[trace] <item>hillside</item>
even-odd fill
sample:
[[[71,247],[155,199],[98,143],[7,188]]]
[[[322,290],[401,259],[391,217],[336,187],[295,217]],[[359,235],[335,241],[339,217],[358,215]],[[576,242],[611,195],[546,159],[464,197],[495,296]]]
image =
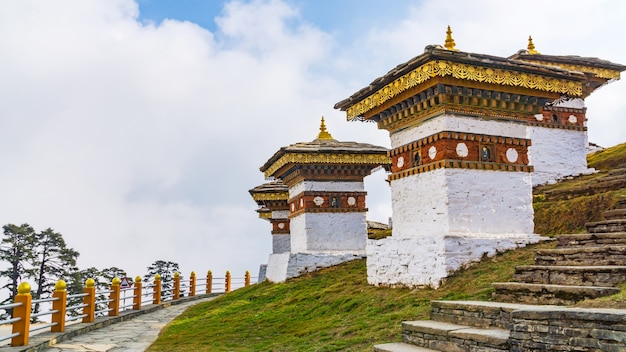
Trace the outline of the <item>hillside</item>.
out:
[[[393,289],[373,287],[367,284],[365,260],[358,260],[279,284],[264,283],[239,290],[191,308],[165,328],[162,335],[148,351],[371,351],[374,344],[400,340],[400,323],[404,320],[427,319],[432,299],[450,299],[489,300],[493,291],[491,281],[510,281],[515,265],[532,264],[535,249],[554,247],[552,241],[514,251],[507,252],[481,262],[450,277],[440,289]],[[597,153],[589,157],[589,165],[600,171],[591,175],[573,178],[553,185],[539,187],[534,191],[536,232],[548,235],[572,232],[584,232],[584,222],[601,220],[602,212],[613,205],[618,195],[626,195],[626,143]],[[626,307],[626,284],[619,295],[583,303],[583,306]]]

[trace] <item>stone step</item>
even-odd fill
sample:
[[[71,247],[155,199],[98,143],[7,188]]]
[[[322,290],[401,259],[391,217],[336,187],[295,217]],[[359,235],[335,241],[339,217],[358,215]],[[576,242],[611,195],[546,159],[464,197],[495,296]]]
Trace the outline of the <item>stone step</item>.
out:
[[[626,281],[626,266],[555,266],[533,265],[526,265],[524,266],[516,266],[513,278],[514,281],[525,283],[563,285],[614,287]]]
[[[374,347],[374,352],[436,352],[436,350],[425,348],[402,342],[396,343],[391,343],[376,345]]]
[[[618,245],[626,245],[626,232],[618,232],[616,233],[607,233],[603,234],[599,233],[595,234],[588,233],[584,234],[567,234],[556,236],[557,246],[558,247],[591,246]]]
[[[603,213],[604,217],[606,220],[620,219],[626,219],[626,208],[621,208],[623,209],[614,209],[606,211]]]
[[[584,286],[557,285],[511,282],[503,283],[491,283],[495,289],[493,299],[503,302],[514,302],[527,303],[526,307],[537,307],[530,304],[561,305],[571,305],[586,299],[592,299],[609,295],[619,293],[620,289],[612,287]],[[548,308],[551,306],[543,306],[542,307]]]
[[[626,266],[626,245],[606,245],[604,246],[591,246],[549,249],[537,250],[537,255],[535,258],[535,265],[568,266],[613,265]]]
[[[513,311],[521,309],[530,309],[544,306],[536,306],[524,304],[520,304],[486,301],[431,301],[431,309],[430,316],[431,320],[481,328],[493,328],[510,329],[512,323],[510,313]]]
[[[488,351],[492,352],[501,351],[509,351],[509,341],[510,330],[495,328],[486,329],[471,327],[449,323],[430,320],[424,321],[410,321],[402,323],[403,331],[403,342],[440,351]]]
[[[611,233],[626,232],[626,219],[612,219],[608,220],[601,221],[595,222],[591,222],[584,225],[589,233]]]

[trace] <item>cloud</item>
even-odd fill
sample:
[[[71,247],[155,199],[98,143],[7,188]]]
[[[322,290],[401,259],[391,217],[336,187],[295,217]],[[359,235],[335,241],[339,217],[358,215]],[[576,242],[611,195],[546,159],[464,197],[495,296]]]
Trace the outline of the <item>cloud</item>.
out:
[[[600,2],[607,10],[602,12],[586,2],[530,2],[512,12],[505,2],[451,2],[425,1],[407,6],[400,18],[387,17],[383,22],[372,21],[369,29],[349,42],[338,42],[340,26],[322,31],[313,19],[305,18],[294,3],[276,0],[226,2],[212,32],[191,22],[168,19],[157,22],[140,20],[140,8],[132,0],[106,0],[85,2],[7,1],[0,5],[0,146],[0,223],[29,223],[39,230],[51,227],[63,234],[67,243],[81,253],[79,266],[125,267],[131,276],[140,275],[152,261],[162,259],[180,262],[184,274],[212,269],[217,274],[229,269],[237,276],[249,269],[255,276],[259,263],[266,262],[271,248],[270,224],[257,218],[248,190],[264,182],[258,169],[279,147],[316,138],[320,117],[325,114],[327,126],[336,139],[389,146],[388,134],[371,124],[345,122],[345,115],[331,107],[400,63],[422,52],[424,45],[443,42],[446,24],[452,25],[457,46],[463,50],[506,56],[526,46],[526,36],[531,33],[539,50],[551,54],[593,55],[626,64],[624,52],[619,45],[608,45],[603,34],[624,38],[624,27],[619,25],[622,4]],[[626,85],[620,81],[598,91],[588,100],[591,140],[607,146],[626,140],[626,131],[617,127],[626,107],[619,102]],[[384,173],[378,172],[366,181],[371,219],[385,222],[390,215],[389,192]],[[355,16],[377,17],[366,6],[353,9]]]

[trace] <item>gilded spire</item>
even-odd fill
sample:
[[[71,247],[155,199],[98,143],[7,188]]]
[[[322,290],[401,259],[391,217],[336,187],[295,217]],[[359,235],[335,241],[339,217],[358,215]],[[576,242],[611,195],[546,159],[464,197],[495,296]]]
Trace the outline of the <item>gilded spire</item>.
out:
[[[531,54],[540,54],[536,49],[535,51],[535,46],[533,43],[532,38],[530,35],[528,39],[528,44],[527,49],[530,55]]]
[[[446,37],[444,47],[448,50],[457,51],[459,50],[455,48],[456,45],[454,39],[452,38],[452,34],[451,27],[448,25],[446,33]]]
[[[323,115],[321,119],[320,131],[317,137],[317,139],[322,140],[332,140],[334,139],[330,133],[328,131],[327,133],[325,122]]]

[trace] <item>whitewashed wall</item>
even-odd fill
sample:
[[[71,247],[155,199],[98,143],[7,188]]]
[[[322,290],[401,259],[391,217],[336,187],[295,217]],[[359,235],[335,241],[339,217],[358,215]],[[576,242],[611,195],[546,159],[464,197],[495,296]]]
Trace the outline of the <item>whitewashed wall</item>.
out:
[[[272,235],[272,243],[273,253],[275,254],[279,253],[290,252],[291,250],[291,236],[288,234],[276,234]]]
[[[355,213],[307,213],[301,214],[292,218],[290,223],[291,235],[291,252],[322,251],[326,250],[335,251],[361,251],[365,249],[365,242],[367,237],[366,212],[357,212]]]
[[[593,169],[588,169],[586,160],[588,141],[586,131],[580,131],[529,126],[527,138],[531,139],[533,145],[529,147],[529,163],[534,167],[533,178],[533,185],[538,185],[548,183],[552,183],[567,176],[585,174],[593,172]]]
[[[428,120],[416,128],[412,128],[396,132],[390,136],[391,140],[391,147],[395,148],[415,141],[443,131],[450,131],[485,134],[518,138],[526,138],[526,125],[522,123],[504,121],[484,120],[474,117],[450,115],[440,115]]]

